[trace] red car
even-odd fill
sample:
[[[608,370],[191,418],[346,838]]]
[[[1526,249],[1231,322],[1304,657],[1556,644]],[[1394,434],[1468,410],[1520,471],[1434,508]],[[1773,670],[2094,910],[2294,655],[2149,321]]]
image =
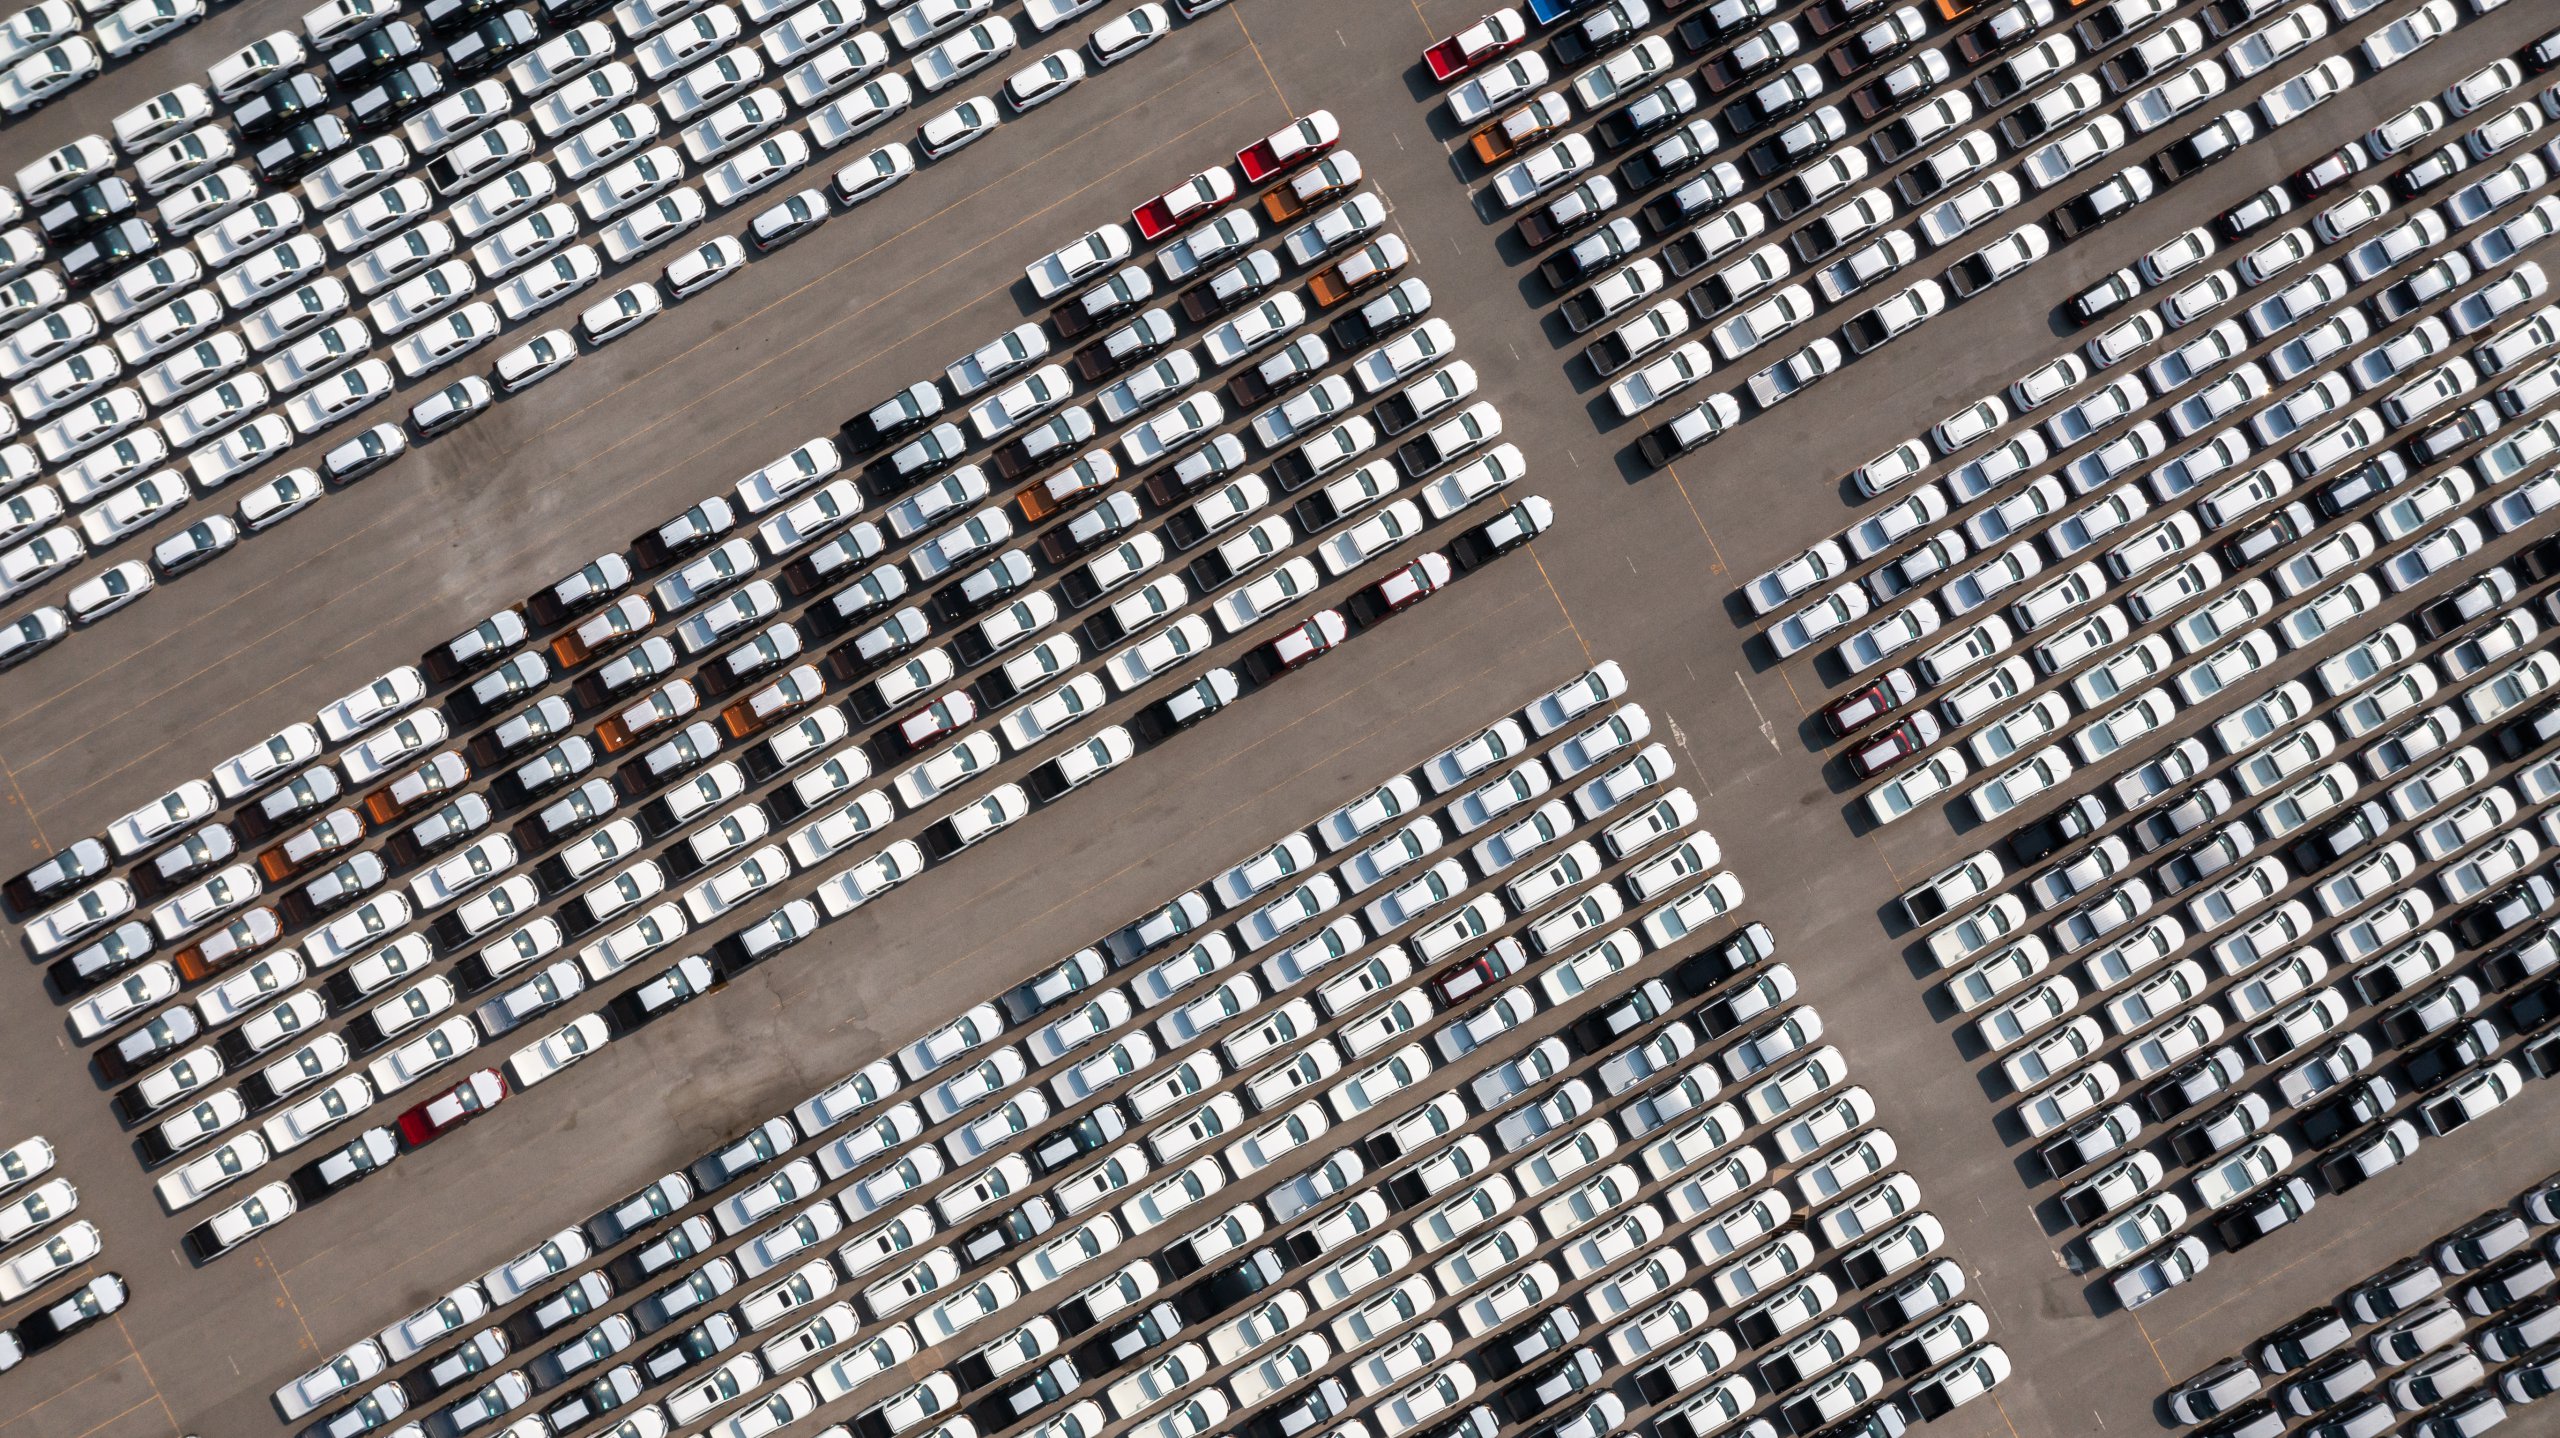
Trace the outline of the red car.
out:
[[[1861,778],[1872,777],[1931,746],[1942,736],[1943,731],[1935,715],[1924,710],[1914,713],[1851,753],[1848,759],[1851,767]]]
[[[1451,577],[1451,565],[1445,556],[1433,551],[1419,557],[1364,592],[1370,608],[1368,618],[1373,621],[1402,610],[1438,591]]]
[[[972,721],[977,715],[977,705],[969,694],[955,689],[939,697],[904,721],[897,731],[910,753],[917,751]]]
[[[1339,124],[1329,110],[1318,110],[1292,121],[1289,125],[1237,153],[1235,161],[1247,182],[1257,184],[1282,173],[1333,147],[1340,138]]]
[[[1422,58],[1436,80],[1445,84],[1469,73],[1488,60],[1522,44],[1527,37],[1527,28],[1516,9],[1507,8],[1482,16],[1474,25],[1442,40],[1425,51]]]
[[[1428,981],[1435,1000],[1443,1009],[1455,1007],[1505,977],[1525,967],[1525,953],[1518,938],[1505,938],[1486,949],[1443,970]]]
[[[1349,627],[1338,609],[1325,609],[1263,646],[1258,667],[1262,675],[1269,676],[1291,671],[1328,652],[1346,637]]]
[[[1897,668],[1882,675],[1874,681],[1834,701],[1820,711],[1823,722],[1835,737],[1846,737],[1863,729],[1909,702],[1917,691],[1917,684],[1907,670]]]
[[[507,1082],[497,1070],[485,1068],[472,1073],[453,1088],[402,1113],[395,1123],[405,1145],[412,1150],[467,1122],[501,1102],[510,1092]]]
[[[1237,185],[1224,167],[1216,167],[1193,176],[1172,191],[1151,200],[1131,212],[1132,221],[1146,240],[1155,241],[1201,218],[1234,197]]]

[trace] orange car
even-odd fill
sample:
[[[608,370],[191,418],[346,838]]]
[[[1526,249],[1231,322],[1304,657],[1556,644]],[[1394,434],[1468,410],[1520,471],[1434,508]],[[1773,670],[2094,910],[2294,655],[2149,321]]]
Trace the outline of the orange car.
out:
[[[553,656],[563,668],[575,667],[602,650],[612,647],[649,627],[655,620],[654,610],[646,598],[629,594],[591,616],[571,630],[555,637],[550,645]]]
[[[188,983],[201,982],[232,966],[277,940],[282,930],[274,911],[262,905],[238,915],[220,930],[179,950],[172,956],[177,970]]]
[[[1265,212],[1274,224],[1294,218],[1315,204],[1358,183],[1362,178],[1362,169],[1357,156],[1346,151],[1337,151],[1328,154],[1315,165],[1301,172],[1288,183],[1265,194],[1261,202]]]
[[[608,717],[599,727],[597,738],[607,753],[619,751],[663,725],[696,711],[701,705],[697,690],[690,681],[678,679],[661,686]]]
[[[1401,236],[1391,232],[1380,236],[1310,280],[1310,290],[1320,306],[1331,307],[1402,268],[1410,259],[1409,250]]]
[[[366,813],[377,824],[386,824],[442,793],[460,786],[471,777],[471,766],[460,751],[442,750],[370,794],[364,801]]]
[[[802,664],[784,673],[770,684],[732,703],[721,714],[722,723],[733,738],[745,738],[768,724],[821,698],[826,691],[826,680],[816,665]]]
[[[363,817],[350,807],[331,810],[258,855],[258,867],[268,882],[282,882],[361,838],[368,828]]]
[[[1092,500],[1120,477],[1120,465],[1107,447],[1084,454],[1065,467],[1052,473],[1038,484],[1026,488],[1016,496],[1016,507],[1027,521],[1036,522],[1069,507]]]
[[[1555,132],[1572,117],[1569,103],[1560,92],[1549,92],[1539,96],[1478,131],[1472,138],[1472,148],[1481,163],[1490,166],[1510,157],[1523,147]]]

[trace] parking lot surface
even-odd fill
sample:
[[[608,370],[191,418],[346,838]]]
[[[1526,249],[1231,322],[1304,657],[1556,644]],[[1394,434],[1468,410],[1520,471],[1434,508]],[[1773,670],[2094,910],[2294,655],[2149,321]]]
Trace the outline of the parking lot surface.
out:
[[[278,1432],[266,1395],[322,1357],[1126,921],[1332,803],[1434,753],[1600,657],[1622,663],[1748,892],[1892,1131],[2016,1366],[2009,1382],[1930,1431],[2066,1435],[2159,1426],[2164,1389],[2548,1173],[2554,1086],[2533,1082],[2507,1112],[2428,1146],[2426,1164],[2381,1177],[2135,1316],[2116,1311],[2062,1247],[2054,1184],[2031,1180],[2027,1140],[1995,1119],[1998,1074],[1964,1052],[1885,913],[1894,895],[1995,835],[1951,833],[1935,815],[1865,833],[1853,782],[1811,714],[1839,685],[1807,656],[1772,664],[1736,592],[1741,582],[1862,514],[1843,476],[1888,445],[2072,343],[2053,307],[2080,287],[2548,27],[2528,4],[2493,13],[2281,134],[1661,471],[1631,460],[1634,425],[1601,419],[1600,382],[1570,354],[1529,255],[1473,201],[1482,179],[1411,57],[1475,15],[1454,1],[1240,0],[1059,101],[573,367],[123,615],[0,678],[0,848],[18,869],[570,569],[1033,313],[1021,266],[1304,110],[1331,109],[1392,212],[1558,522],[1533,545],[1082,794],[1069,797],[557,1081],[218,1263],[192,1267],[177,1240],[194,1217],[163,1214],[33,964],[0,1017],[8,1126],[48,1135],[137,1298],[118,1319],[0,1379],[0,1433],[53,1435]],[[54,146],[280,22],[252,3],[90,83],[57,108],[0,131],[13,154]]]

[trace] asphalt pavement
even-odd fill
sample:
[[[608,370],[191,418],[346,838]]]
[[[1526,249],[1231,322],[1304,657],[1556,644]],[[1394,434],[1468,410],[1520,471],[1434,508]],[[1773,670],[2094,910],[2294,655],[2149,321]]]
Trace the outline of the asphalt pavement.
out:
[[[1022,264],[1308,108],[1332,108],[1414,246],[1424,274],[1560,521],[1529,549],[923,878],[730,987],[220,1263],[192,1268],[84,1063],[31,964],[0,1011],[0,1141],[45,1132],[137,1296],[120,1318],[0,1379],[0,1435],[69,1438],[279,1432],[266,1395],[319,1358],[1129,918],[1359,789],[1464,735],[1597,658],[1617,658],[1680,756],[1711,828],[1893,1132],[2017,1367],[1995,1396],[1931,1427],[1954,1436],[2156,1430],[2162,1388],[2548,1172],[2557,1086],[2536,1084],[2513,1110],[2428,1149],[2430,1163],[2382,1178],[2141,1314],[2100,1313],[2064,1258],[1982,1080],[1878,916],[1893,895],[1964,847],[1944,824],[1917,819],[1870,836],[1847,824],[1848,777],[1816,749],[1810,713],[1827,687],[1808,659],[1772,667],[1738,622],[1737,583],[1850,520],[1842,477],[1873,453],[2069,344],[2051,310],[2064,295],[2546,26],[2532,4],[2510,6],[2139,213],[1658,474],[1626,463],[1631,426],[1597,424],[1600,383],[1569,355],[1525,255],[1473,202],[1480,179],[1413,64],[1422,45],[1474,18],[1472,0],[1243,0],[787,250],[114,620],[0,679],[0,851],[29,862],[633,535],[1030,313]],[[248,0],[28,122],[0,129],[0,150],[34,156],[299,13],[278,0]]]

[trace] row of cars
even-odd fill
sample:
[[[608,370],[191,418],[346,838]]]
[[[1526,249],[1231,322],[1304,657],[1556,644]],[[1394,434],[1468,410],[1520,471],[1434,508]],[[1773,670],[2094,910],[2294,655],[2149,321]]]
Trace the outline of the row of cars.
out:
[[[1867,494],[1915,486],[1874,518],[1754,582],[1747,594],[1761,613],[1872,560],[1881,564],[1772,631],[1780,654],[1878,613],[1836,653],[1840,670],[1861,677],[1907,645],[1925,652],[1846,694],[1827,711],[1857,774],[1885,779],[1862,806],[1880,824],[1961,790],[1972,760],[1974,816],[1998,823],[2065,793],[2082,767],[2116,778],[2010,836],[2021,888],[1993,850],[1970,856],[1909,897],[1911,920],[1936,925],[1926,948],[2025,1100],[2018,1118],[2063,1175],[2114,1156],[2068,1198],[2125,1302],[2145,1302],[2201,1269],[2209,1251],[2198,1234],[2171,1241],[2192,1212],[2235,1248],[2308,1212],[2314,1177],[2340,1190],[2407,1159],[2424,1129],[2447,1133],[2514,1096],[2527,1065],[2495,1058],[2510,1034],[2540,1027],[2532,993],[2504,1032],[2471,1011],[2540,970],[2533,938],[2506,945],[2476,977],[2455,972],[2462,949],[2497,945],[2552,898],[2527,815],[2549,797],[2527,767],[2516,790],[2463,794],[2499,767],[2475,741],[2497,736],[2511,762],[2536,759],[2550,722],[2535,705],[2560,668],[2532,647],[2545,616],[2521,597],[2550,567],[2537,557],[2458,583],[2493,536],[2531,530],[2560,488],[2540,463],[2550,448],[2542,385],[2512,388],[2554,336],[2529,248],[2550,232],[2546,211],[2523,203],[2548,175],[2531,155],[2426,206],[2428,187],[2360,190],[2215,270],[2216,232],[2185,232],[2090,293],[2175,291],[1864,469]],[[2465,81],[2420,119],[2487,110],[2523,67],[2507,61]],[[2144,1128],[2219,1097],[2159,1150],[2118,1155]],[[2378,627],[2369,612],[2403,591],[2438,595],[2409,622]],[[2132,374],[2106,375],[2182,329],[2196,336]],[[2154,1189],[2179,1166],[2196,1166],[2196,1205]],[[2127,770],[2143,739],[2210,726]],[[2251,1068],[2279,1062],[2278,1099],[2246,1091]],[[2368,1037],[2356,1011],[2397,999]],[[2302,1148],[2272,1129],[2300,1107]],[[2147,1083],[2141,1106],[2117,1100],[2126,1082]]]
[[[188,984],[208,985],[192,1007],[168,1011],[109,1050],[112,1077],[140,1075],[117,1099],[155,1158],[206,1145],[249,1113],[292,1104],[162,1179],[163,1201],[179,1208],[635,965],[867,842],[898,814],[952,799],[1004,756],[1046,745],[1154,673],[1199,658],[1204,642],[1069,678],[1086,656],[1048,595],[1003,641],[961,621],[996,602],[966,579],[917,607],[774,676],[917,584],[964,570],[940,537],[858,573],[847,567],[884,549],[834,441],[814,440],[534,597],[344,697],[9,884],[12,905],[50,904],[28,926],[86,1038],[128,1023]],[[502,1078],[524,1088],[1027,813],[1034,793],[1051,798],[1127,761],[1139,737],[1113,724],[1031,773],[834,873],[805,897],[518,1051]],[[399,1147],[378,1128],[253,1197],[266,1223],[387,1163]],[[1279,567],[1286,589],[1254,579],[1211,607],[1230,634],[1319,587],[1312,560]],[[1140,716],[1139,731],[1158,736],[1215,711],[1239,693],[1238,672],[1222,669],[1180,688]],[[1348,631],[1329,611],[1286,628],[1240,668],[1265,678],[1320,655]],[[1430,594],[1453,570],[1437,553],[1410,562],[1351,606],[1372,619]],[[1206,619],[1102,611],[1082,631],[1126,640],[1158,622],[1209,630]],[[259,1228],[229,1209],[206,1224],[198,1249],[217,1254]],[[1275,556],[1246,550],[1191,565],[1193,579],[1233,578]],[[974,572],[1019,587],[1033,568],[1017,550]],[[464,1101],[476,1079],[402,1118],[401,1138],[421,1142],[426,1109]],[[922,755],[890,785],[863,790],[875,759]],[[952,681],[1016,643],[1031,649],[963,686]],[[803,620],[773,623],[785,585],[812,606]],[[737,801],[749,784],[804,771],[761,803]],[[903,713],[902,721],[855,740],[852,726]],[[983,353],[954,366],[993,386]],[[961,630],[951,650],[918,646],[944,628]],[[1070,572],[1063,607],[1098,607],[1074,585]],[[1425,496],[1444,518],[1469,497]],[[501,807],[527,810],[511,829],[492,826]],[[597,764],[626,749],[633,759],[608,777]],[[457,727],[506,715],[467,743]],[[989,731],[996,703],[1029,697]],[[440,709],[427,706],[435,682],[455,683]],[[156,945],[187,942],[168,959],[145,962]],[[475,767],[496,771],[485,792],[469,784]],[[332,1012],[350,1015],[336,1034],[316,1028]],[[289,880],[272,906],[243,908]],[[461,999],[505,983],[464,1013]],[[818,701],[850,683],[847,704]]]
[[[1087,45],[1043,57],[1007,83],[1005,103],[963,101],[969,123],[882,145],[752,216],[743,234],[699,240],[649,280],[591,299],[601,282],[889,121],[935,89],[933,39],[960,25],[1010,38],[1013,24],[980,3],[860,28],[862,5],[708,4],[544,7],[496,14],[465,4],[415,23],[386,8],[353,22],[333,4],[305,19],[313,44],[280,30],[184,85],[19,172],[40,224],[0,235],[0,377],[13,383],[7,430],[28,425],[28,439],[0,454],[11,494],[0,511],[0,597],[27,594],[96,551],[140,534],[229,485],[246,492],[235,514],[203,518],[143,559],[113,565],[0,633],[0,662],[24,657],[151,589],[394,459],[417,437],[441,434],[737,271],[751,251],[774,250],[1085,77],[1156,42],[1173,22],[1164,4],[1144,4],[1099,26]],[[299,446],[585,295],[576,323],[540,332],[500,357],[491,372],[445,383],[412,407],[409,428],[383,423],[334,445],[318,464],[247,483]],[[1041,0],[1027,23],[1043,33],[1096,8],[1078,0]],[[426,32],[447,38],[445,59],[427,57]],[[61,258],[69,284],[40,262],[77,241]],[[893,43],[915,53],[894,68]]]
[[[96,1224],[86,1219],[64,1223],[79,1208],[79,1190],[65,1178],[46,1178],[56,1169],[57,1155],[49,1141],[37,1134],[0,1151],[0,1303],[13,1304],[36,1297],[72,1271],[99,1259],[104,1243]],[[60,1297],[27,1315],[15,1328],[0,1328],[0,1373],[121,1307],[125,1294],[121,1277],[107,1272],[67,1289]]]
[[[2432,1410],[2413,1431],[2434,1438],[2468,1438],[2514,1420],[2530,1423],[2530,1408],[2560,1389],[2560,1297],[2552,1292],[2560,1246],[2560,1175],[2529,1188],[2510,1205],[2476,1216],[2435,1243],[2348,1288],[2336,1302],[2315,1306],[2248,1347],[2186,1379],[2167,1395],[2168,1409],[2181,1424],[2212,1423],[2209,1432],[2229,1438],[2272,1438],[2300,1418],[2323,1415],[2309,1431],[2323,1438],[2379,1438],[2400,1423],[2402,1413]]]
[[[129,59],[191,28],[209,14],[208,0],[39,0],[0,19],[0,114],[16,117],[30,114],[63,97],[102,71],[108,63]]]
[[[1669,41],[1650,36],[1580,75],[1566,92],[1546,91],[1479,133],[1475,149],[1488,164],[1528,149],[1494,186],[1518,203],[1581,179],[1521,225],[1533,245],[1596,226],[1541,267],[1550,286],[1595,282],[1567,300],[1564,315],[1578,332],[1645,305],[1590,347],[1589,359],[1604,376],[1671,347],[1612,386],[1613,405],[1632,418],[1815,313],[1902,270],[1923,250],[1944,245],[2256,75],[2327,31],[2327,15],[2308,4],[2204,57],[2206,29],[2166,0],[2129,0],[2014,55],[2058,16],[2052,6],[2020,2],[1996,10],[1941,48],[1906,52],[1926,30],[1917,8],[1780,20],[1744,39],[1701,72],[1709,92],[1797,56],[1805,27],[1840,30],[1830,69],[1852,78],[1897,57],[1898,64],[1847,99],[1863,122],[1881,122],[1864,148],[1832,149],[1858,127],[1838,104],[1822,107],[1751,151],[1745,165],[1715,159],[1722,139],[1715,119],[1678,120],[1698,108],[1699,80],[1675,73]],[[1747,387],[1760,404],[1781,401],[1846,362],[2043,258],[2055,241],[2080,234],[2333,96],[2354,77],[2348,62],[2336,59],[2214,119],[2164,151],[1966,257],[1941,276],[1915,281],[1793,357],[1764,369]],[[1742,411],[1736,395],[1716,395],[1657,426],[1638,443],[1649,462],[1666,463],[1730,426]],[[1781,97],[1752,96],[1726,110],[1725,124],[1745,140],[1780,112],[1819,99],[1821,66],[1807,59],[1769,84]],[[1516,55],[1451,98],[1462,119],[1478,118],[1546,82],[1543,59]],[[1746,5],[1686,23],[1679,37],[1695,51],[1713,50],[1770,8]],[[1626,44],[1640,29],[1610,10],[1559,38],[1580,53]],[[2226,215],[2226,224],[2262,224],[2294,203],[2282,185]],[[1702,165],[1705,171],[1643,208],[1642,221],[1607,211]],[[1588,134],[1555,134],[1577,108],[1588,114],[1635,95]],[[1612,175],[1599,172],[1591,135],[1630,158]],[[2267,6],[2207,17],[2229,35]],[[2110,44],[2122,47],[2090,73],[2063,73]],[[1903,205],[1923,211],[1914,227],[1886,228]],[[1969,90],[1948,84],[1967,65],[1984,66]],[[2137,94],[2132,87],[2192,60],[2191,66]],[[1682,296],[1667,293],[1670,280],[1704,273]],[[2013,147],[2024,162],[2003,172],[1994,163]],[[1670,132],[1646,151],[1638,148],[1656,129]],[[2105,106],[2110,88],[2125,99],[2113,114]],[[1647,233],[1668,245],[1649,256]]]
[[[776,1432],[884,1378],[909,1387],[851,1419],[853,1433],[1091,1433],[1112,1422],[1194,1436],[1242,1418],[1258,1433],[1299,1434],[1364,1408],[1372,1431],[1490,1435],[1508,1421],[1597,1438],[1658,1404],[1666,1432],[1775,1434],[1778,1410],[1744,1421],[1766,1391],[1815,1426],[1879,1399],[1888,1381],[1845,1294],[1890,1281],[1862,1310],[1910,1373],[1923,1412],[1974,1397],[2007,1370],[1941,1241],[1843,1066],[1758,925],[1694,953],[1741,898],[1660,745],[1606,769],[1643,731],[1616,664],[1604,664],[933,1032],[279,1390],[279,1408],[295,1418],[361,1387],[389,1419],[440,1392],[451,1364],[384,1381],[388,1369],[488,1318],[525,1289],[518,1264],[558,1278],[620,1246],[598,1271],[567,1282],[651,1294],[492,1383],[513,1411],[569,1357],[624,1414],[651,1383],[678,1380],[628,1431]],[[522,1314],[477,1337],[495,1366],[526,1333]],[[642,1350],[649,1335],[727,1301],[680,1338]],[[1127,1262],[1125,1245],[1150,1232],[1182,1234]],[[1515,784],[1535,789],[1502,815],[1482,806]],[[1898,1399],[1871,1411],[1890,1433],[1907,1422]],[[780,1285],[744,1289],[832,1243]],[[599,1400],[582,1389],[557,1401],[589,1415]],[[562,1431],[557,1419],[528,1417],[516,1434]]]

